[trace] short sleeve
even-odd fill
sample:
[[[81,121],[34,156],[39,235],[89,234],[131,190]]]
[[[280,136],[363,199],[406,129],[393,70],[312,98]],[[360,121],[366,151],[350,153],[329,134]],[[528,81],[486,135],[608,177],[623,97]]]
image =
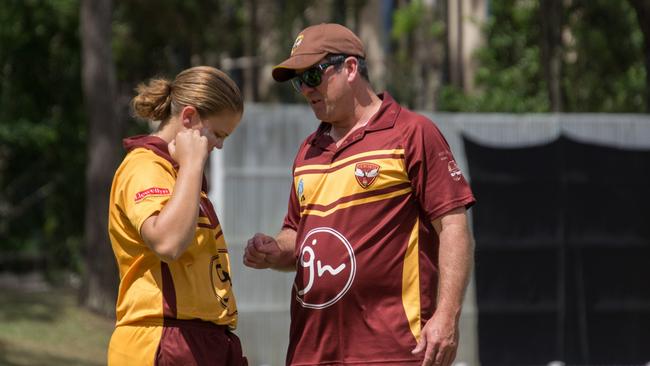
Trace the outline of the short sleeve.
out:
[[[175,182],[175,179],[171,172],[167,162],[143,154],[135,157],[128,162],[121,173],[120,180],[118,183],[120,202],[124,211],[130,222],[139,234],[142,225],[146,219],[161,211],[172,195]]]
[[[418,202],[431,222],[452,209],[460,207],[469,208],[475,201],[471,190],[452,154],[448,144],[444,137],[435,124],[423,116],[413,114],[416,120],[409,123],[404,135],[405,155],[407,172],[416,198]]]
[[[291,229],[297,231],[298,226],[300,218],[300,206],[299,201],[297,196],[298,192],[295,186],[295,180],[291,186],[291,191],[289,195],[289,198],[287,214],[285,216],[282,228],[285,229]]]

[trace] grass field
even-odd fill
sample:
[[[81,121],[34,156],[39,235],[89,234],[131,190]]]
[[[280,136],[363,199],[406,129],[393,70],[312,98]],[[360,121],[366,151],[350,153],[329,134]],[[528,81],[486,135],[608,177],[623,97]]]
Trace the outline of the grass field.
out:
[[[0,282],[0,365],[18,366],[29,365],[57,366],[61,365],[76,365],[93,366],[106,364],[106,349],[113,327],[113,320],[99,316],[76,306],[76,292],[71,289],[56,289],[44,284],[23,287],[19,279],[17,283],[7,285],[6,281]]]

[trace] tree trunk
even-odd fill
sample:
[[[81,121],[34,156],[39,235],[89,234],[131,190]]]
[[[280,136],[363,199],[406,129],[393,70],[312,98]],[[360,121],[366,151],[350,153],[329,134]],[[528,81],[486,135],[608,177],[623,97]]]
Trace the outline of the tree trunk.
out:
[[[82,45],[82,83],[85,109],[88,120],[86,183],[84,268],[82,286],[79,296],[79,303],[93,310],[108,315],[114,315],[115,300],[117,292],[118,276],[107,230],[109,194],[113,175],[121,155],[121,146],[120,141],[122,124],[118,117],[116,100],[117,94],[115,72],[111,49],[111,30],[112,0],[82,0],[80,12],[80,29]]]
[[[244,99],[249,102],[259,101],[259,92],[258,47],[258,19],[257,15],[258,9],[258,0],[247,0],[245,4],[248,12],[248,32],[244,35],[245,43],[244,47],[245,59],[246,61],[243,68],[244,82]]]
[[[540,11],[539,15],[541,23],[542,63],[547,84],[547,91],[549,99],[551,111],[560,113],[563,109],[563,98],[561,85],[562,63],[562,41],[561,34],[563,26],[562,9],[562,0],[545,0],[540,2]]]
[[[645,103],[645,109],[647,113],[650,113],[650,17],[650,0],[629,0],[636,12],[640,28],[644,36],[644,60],[646,73]]]

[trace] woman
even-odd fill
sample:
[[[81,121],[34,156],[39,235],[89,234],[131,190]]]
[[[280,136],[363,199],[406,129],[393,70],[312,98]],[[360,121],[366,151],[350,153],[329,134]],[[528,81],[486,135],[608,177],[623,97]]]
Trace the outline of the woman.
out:
[[[173,81],[154,79],[138,86],[132,105],[136,117],[161,122],[155,133],[124,139],[124,146],[128,153],[115,174],[110,196],[109,235],[119,268],[120,282],[116,308],[117,322],[108,350],[108,365],[246,365],[239,339],[231,331],[237,324],[237,310],[231,286],[229,257],[219,222],[208,196],[203,168],[211,150],[222,148],[224,141],[237,127],[243,111],[243,103],[239,89],[227,75],[213,67],[194,67],[181,72]]]

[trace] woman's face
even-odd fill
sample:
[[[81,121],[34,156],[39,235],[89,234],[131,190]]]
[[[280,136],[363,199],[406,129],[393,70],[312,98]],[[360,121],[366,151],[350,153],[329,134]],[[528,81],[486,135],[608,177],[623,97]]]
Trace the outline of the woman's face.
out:
[[[220,149],[222,148],[225,139],[234,132],[240,121],[242,116],[241,112],[235,112],[228,110],[202,118],[197,114],[198,123],[194,124],[194,128],[200,129],[202,134],[208,138],[209,147],[209,151],[215,148]]]

